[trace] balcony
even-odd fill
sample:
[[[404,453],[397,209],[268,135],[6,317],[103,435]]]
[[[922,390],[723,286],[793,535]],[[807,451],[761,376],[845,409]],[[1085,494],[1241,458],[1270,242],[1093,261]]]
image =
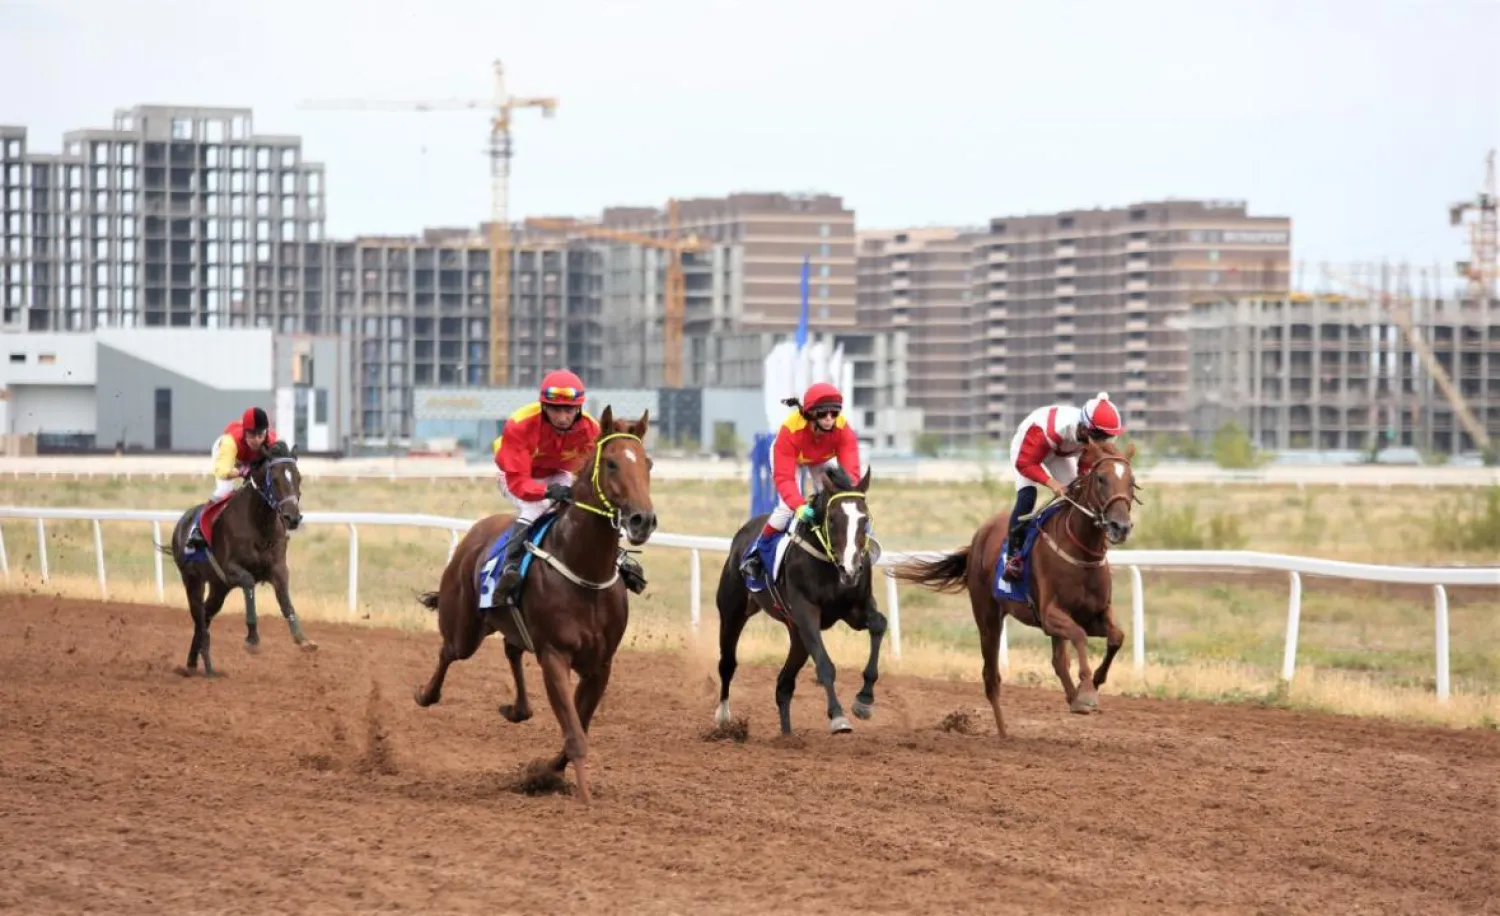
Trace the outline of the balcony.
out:
[[[987,263],[991,265],[1002,264],[1007,264],[1009,260],[1009,254],[1008,250],[1001,249],[1001,250],[992,249],[988,252]]]
[[[1129,277],[1126,282],[1125,287],[1127,291],[1144,291],[1149,289],[1149,281],[1143,277]]]
[[[1005,267],[997,268],[992,267],[988,272],[987,278],[989,282],[1006,282],[1009,278],[1008,268]]]
[[[1059,265],[1055,268],[1054,276],[1059,278],[1064,277],[1073,277],[1077,274],[1076,266],[1071,264]]]
[[[1127,252],[1137,252],[1147,250],[1149,244],[1146,239],[1127,239],[1125,247]]]

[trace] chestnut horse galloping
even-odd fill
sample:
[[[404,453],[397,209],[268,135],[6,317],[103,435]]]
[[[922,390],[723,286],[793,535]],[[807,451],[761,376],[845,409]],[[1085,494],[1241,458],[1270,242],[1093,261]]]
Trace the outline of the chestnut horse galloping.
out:
[[[998,652],[1004,618],[1010,616],[1040,629],[1051,638],[1053,666],[1072,712],[1084,714],[1098,711],[1098,688],[1104,684],[1112,662],[1125,638],[1115,621],[1112,602],[1112,581],[1107,556],[1109,545],[1123,543],[1132,529],[1131,502],[1138,502],[1131,461],[1136,453],[1132,445],[1124,455],[1108,443],[1088,443],[1079,459],[1080,475],[1068,487],[1061,510],[1045,511],[1030,557],[1032,579],[1025,602],[996,595],[995,585],[1008,535],[1008,513],[995,514],[976,531],[969,546],[931,561],[912,560],[895,568],[895,577],[943,592],[967,591],[980,636],[985,692],[993,710],[1000,738],[1007,736],[1001,708]],[[1097,671],[1091,672],[1087,656],[1087,637],[1106,637],[1106,653]],[[1067,667],[1066,644],[1072,643],[1078,659],[1078,685],[1074,684]]]
[[[456,548],[443,573],[439,590],[421,595],[421,604],[437,611],[442,641],[437,666],[428,684],[416,692],[416,702],[424,708],[438,702],[449,665],[472,656],[489,633],[500,632],[515,683],[516,701],[500,709],[509,722],[523,722],[532,716],[522,671],[523,652],[533,650],[541,667],[550,705],[564,733],[564,747],[551,764],[558,774],[572,761],[582,802],[589,803],[587,729],[608,684],[613,660],[628,623],[628,596],[616,566],[619,534],[623,531],[635,547],[646,542],[658,524],[650,496],[650,461],[643,444],[649,413],[634,421],[614,421],[610,406],[600,416],[601,435],[572,488],[572,497],[533,552],[535,561],[515,592],[519,614],[502,607],[480,610],[478,573],[492,544],[513,519],[513,515],[491,515],[474,524]],[[579,674],[576,692],[569,693],[569,669]]]

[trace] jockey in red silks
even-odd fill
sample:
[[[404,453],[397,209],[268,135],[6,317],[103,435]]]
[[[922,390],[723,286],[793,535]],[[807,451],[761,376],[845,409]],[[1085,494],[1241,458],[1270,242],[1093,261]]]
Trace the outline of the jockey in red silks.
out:
[[[228,424],[213,446],[213,474],[216,480],[213,495],[205,507],[214,505],[232,495],[241,480],[248,474],[250,463],[265,448],[278,442],[276,432],[271,429],[266,411],[259,407],[250,407],[245,410],[241,418]],[[196,517],[187,536],[185,545],[190,552],[195,549],[206,547]]]
[[[861,478],[857,435],[842,414],[843,397],[835,385],[820,382],[809,386],[800,402],[794,399],[785,402],[797,408],[782,422],[771,451],[771,467],[774,484],[779,496],[778,503],[741,565],[741,571],[755,579],[767,574],[761,561],[761,549],[778,533],[786,530],[794,517],[807,522],[813,517],[812,507],[808,505],[798,485],[797,471],[800,466],[821,470],[842,469],[852,482]]]
[[[1104,391],[1088,400],[1081,409],[1068,405],[1052,405],[1035,410],[1023,420],[1013,438],[1010,451],[1011,462],[1016,473],[1018,494],[1010,520],[1009,537],[1009,554],[1003,577],[1010,581],[1019,581],[1023,564],[1018,552],[1024,543],[1025,527],[1020,521],[1035,509],[1039,484],[1047,487],[1058,497],[1063,497],[1067,487],[1078,475],[1078,457],[1087,441],[1110,441],[1124,431],[1123,417]]]
[[[497,603],[507,599],[519,581],[526,534],[531,524],[558,501],[569,501],[576,475],[592,456],[601,431],[597,421],[583,410],[587,394],[582,380],[572,371],[559,370],[548,373],[542,381],[538,400],[513,412],[492,445],[501,489],[519,510],[512,527],[497,589]],[[621,551],[621,575],[632,590],[639,593],[646,585],[640,565]]]

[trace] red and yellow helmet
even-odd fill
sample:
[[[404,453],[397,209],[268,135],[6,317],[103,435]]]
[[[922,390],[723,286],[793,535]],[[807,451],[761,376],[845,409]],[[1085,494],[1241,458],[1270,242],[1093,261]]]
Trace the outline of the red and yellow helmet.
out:
[[[566,370],[557,370],[547,374],[542,381],[539,397],[540,402],[546,405],[583,407],[585,402],[585,389],[582,380],[573,372]]]
[[[260,407],[250,407],[245,410],[241,419],[242,430],[247,433],[266,433],[270,427],[266,412]]]
[[[809,387],[801,400],[801,408],[803,413],[810,416],[814,415],[821,409],[825,410],[830,409],[841,411],[843,406],[843,399],[841,393],[834,385],[824,382],[818,382]]]

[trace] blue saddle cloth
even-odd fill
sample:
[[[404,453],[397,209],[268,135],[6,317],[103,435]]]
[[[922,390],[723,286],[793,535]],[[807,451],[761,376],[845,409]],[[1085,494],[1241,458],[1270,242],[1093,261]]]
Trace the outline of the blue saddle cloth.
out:
[[[1049,504],[1025,523],[1026,533],[1019,552],[1022,559],[1022,572],[1019,581],[1011,582],[1002,576],[1010,554],[1009,540],[1003,550],[996,570],[993,594],[996,598],[1029,603],[1033,546],[1040,535],[1041,525],[1065,505],[1061,499]]]
[[[760,552],[761,566],[765,574],[760,577],[751,576],[748,572],[743,574],[747,587],[752,591],[757,592],[765,589],[767,577],[774,581],[776,573],[775,560],[780,542],[787,537],[787,532],[778,532],[760,544]],[[752,542],[745,552],[741,559],[741,563],[749,559],[751,554],[756,548],[756,542]]]
[[[493,542],[478,572],[479,607],[486,610],[493,608],[496,590],[506,549],[514,526],[508,526]],[[558,516],[555,512],[549,512],[538,519],[529,530],[526,539],[532,544],[538,546]],[[534,558],[533,554],[528,551],[523,554],[519,568],[521,579],[516,588],[517,604],[519,604],[520,589],[524,582]]]

